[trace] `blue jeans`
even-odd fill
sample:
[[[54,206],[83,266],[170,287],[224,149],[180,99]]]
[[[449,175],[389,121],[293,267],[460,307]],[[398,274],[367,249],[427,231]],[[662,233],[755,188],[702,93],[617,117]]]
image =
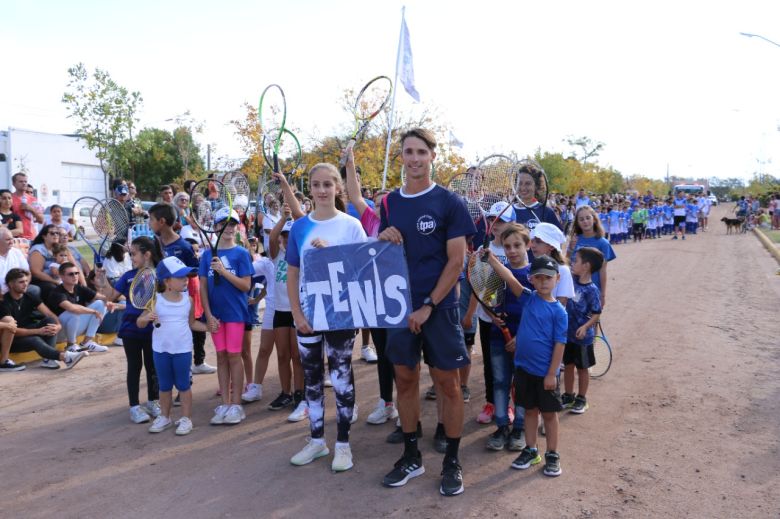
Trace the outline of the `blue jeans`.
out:
[[[66,311],[59,315],[59,319],[65,332],[68,345],[75,344],[79,335],[83,333],[87,337],[94,338],[101,321],[98,317],[92,314],[77,314]],[[95,300],[86,307],[99,311],[103,316],[105,313],[105,303],[101,300]]]
[[[490,347],[490,360],[493,371],[493,396],[495,408],[494,415],[497,426],[505,426],[509,424],[508,409],[510,398],[510,391],[514,369],[514,354],[506,351],[505,346],[502,341],[491,340]],[[523,429],[525,410],[519,406],[515,406],[515,416],[513,426],[516,429]]]

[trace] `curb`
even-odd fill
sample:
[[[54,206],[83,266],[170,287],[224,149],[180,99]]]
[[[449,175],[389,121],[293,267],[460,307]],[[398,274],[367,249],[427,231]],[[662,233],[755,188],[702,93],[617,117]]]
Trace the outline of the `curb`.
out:
[[[764,246],[775,259],[780,264],[780,249],[762,232],[759,229],[755,228],[752,230]]]

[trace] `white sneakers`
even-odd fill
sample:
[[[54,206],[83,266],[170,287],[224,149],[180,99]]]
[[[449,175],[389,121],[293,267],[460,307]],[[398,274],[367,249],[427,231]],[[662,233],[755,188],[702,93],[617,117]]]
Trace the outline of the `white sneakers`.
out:
[[[392,402],[387,403],[382,399],[380,398],[377,405],[367,418],[367,423],[376,425],[383,424],[390,420],[397,418],[398,414],[397,410]]]
[[[204,362],[199,365],[192,365],[191,370],[192,374],[211,374],[216,372],[217,368],[207,364],[208,363]]]
[[[306,446],[304,448],[291,458],[290,462],[294,465],[299,466],[305,465],[320,457],[328,455],[330,451],[323,440],[310,439]]]
[[[143,406],[143,410],[149,414],[153,418],[158,418],[161,414],[161,410],[158,401],[147,401]]]
[[[109,351],[108,347],[98,344],[93,339],[82,344],[80,350],[87,351],[91,353],[100,353]]]
[[[172,427],[174,423],[170,418],[159,415],[148,429],[150,433],[159,433]],[[176,427],[175,434],[178,435],[186,435],[192,432],[193,426],[191,420],[187,417],[183,417],[175,422]]]
[[[88,355],[86,352],[76,352],[64,351],[64,359],[65,369],[71,369],[81,360]]]
[[[333,472],[339,472],[348,470],[353,467],[352,455],[350,447],[348,443],[341,443],[337,442],[335,445],[334,456],[331,467]]]
[[[143,410],[140,406],[132,406],[130,409],[130,418],[133,423],[138,424],[143,423],[151,421],[150,420],[149,414]]]
[[[352,417],[350,421],[351,425],[358,421],[358,405],[356,402],[353,407],[353,412]]]
[[[168,417],[160,415],[161,416],[156,417],[152,424],[148,430],[151,433],[159,433],[173,426],[172,420]]]
[[[330,452],[323,439],[310,439],[304,448],[291,458],[290,462],[294,465],[300,466],[308,464],[320,457],[327,456]],[[351,469],[353,466],[352,454],[349,444],[336,442],[334,456],[331,467],[332,471],[337,472],[345,471]]]
[[[246,390],[241,396],[243,402],[253,402],[261,400],[262,396],[262,384],[248,383]]]
[[[220,425],[224,423],[225,416],[230,406],[226,405],[220,405],[215,408],[215,415],[211,418],[210,423],[212,425]]]
[[[376,363],[378,360],[377,354],[373,345],[370,344],[362,346],[361,351],[361,357],[365,362],[370,363]]]
[[[290,422],[298,422],[303,420],[308,417],[309,411],[308,406],[305,400],[301,400],[293,412],[288,416],[287,420]]]
[[[227,411],[224,416],[223,424],[233,425],[238,424],[247,417],[246,416],[241,405],[235,404],[230,405]]]
[[[43,359],[40,364],[39,367],[43,368],[57,370],[55,369],[60,369],[60,365],[56,360],[48,359]]]
[[[193,426],[191,420],[187,417],[181,417],[176,423],[177,427],[175,433],[177,435],[187,435],[192,432]]]

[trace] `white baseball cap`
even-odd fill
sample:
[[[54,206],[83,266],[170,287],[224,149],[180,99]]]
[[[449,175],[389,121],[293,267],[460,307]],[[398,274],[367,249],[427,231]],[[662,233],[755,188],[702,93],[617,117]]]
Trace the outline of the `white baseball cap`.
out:
[[[537,238],[543,242],[555,248],[558,252],[562,252],[562,244],[565,242],[566,238],[560,229],[553,224],[543,222],[538,224],[531,230],[530,237],[532,239]]]
[[[500,219],[505,222],[514,222],[516,218],[514,209],[508,203],[503,201],[500,201],[493,204],[487,213],[485,217],[499,217],[500,214]],[[509,207],[505,212],[504,210],[508,207]]]
[[[229,218],[233,220],[237,223],[240,221],[238,213],[234,210],[230,210],[230,214],[227,207],[221,207],[216,213],[214,217],[214,223],[217,224]]]

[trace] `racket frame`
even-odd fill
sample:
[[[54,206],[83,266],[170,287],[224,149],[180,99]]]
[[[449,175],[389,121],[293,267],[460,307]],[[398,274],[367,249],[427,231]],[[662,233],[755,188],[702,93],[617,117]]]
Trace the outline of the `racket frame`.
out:
[[[272,83],[265,88],[262,93],[260,98],[258,110],[258,116],[264,136],[271,130],[278,131],[278,135],[274,141],[273,146],[273,171],[278,172],[279,167],[278,162],[278,154],[281,144],[282,136],[285,129],[287,112],[286,101],[286,97],[283,90],[278,84]],[[264,101],[273,89],[277,89],[281,96],[282,106],[280,107],[282,115],[280,124],[276,127],[268,129],[263,126],[264,120],[263,115],[264,111],[263,108],[265,104],[265,112],[273,108],[267,105]]]
[[[596,325],[597,329],[594,337],[594,341],[593,345],[594,349],[594,357],[600,357],[597,353],[597,343],[602,342],[606,349],[606,367],[603,362],[596,362],[595,366],[591,367],[589,371],[592,378],[599,378],[604,376],[610,369],[613,359],[613,354],[611,346],[604,331],[600,321],[598,321]]]
[[[75,237],[82,240],[90,249],[93,253],[93,268],[102,268],[102,256],[100,252],[102,251],[107,238],[105,236],[96,250],[95,245],[86,235],[86,232],[83,231],[78,219],[81,207],[78,207],[81,202],[90,201],[94,201],[89,213],[88,217],[93,230],[99,238],[102,237],[95,228],[93,218],[95,207],[103,205],[102,210],[108,215],[108,211],[102,201],[96,198],[89,196],[85,196],[77,199],[74,203],[71,209],[71,214],[75,224]]]
[[[224,184],[221,180],[207,178],[197,182],[192,188],[190,192],[190,207],[193,217],[193,222],[198,229],[205,237],[211,251],[211,256],[212,260],[218,256],[218,246],[225,229],[227,228],[231,213],[233,209],[233,202],[229,190],[226,189]],[[221,189],[227,200],[227,205],[222,207],[228,207],[228,217],[223,226],[219,229],[204,229],[200,224],[197,217],[198,211],[196,207],[192,206],[194,197],[193,196],[199,186],[205,186],[208,192],[209,183],[215,183],[221,185]],[[220,283],[220,276],[217,272],[213,272],[213,276],[215,285]],[[210,209],[214,215],[223,208],[221,207],[216,210]],[[204,195],[206,203],[210,203],[208,197]],[[213,241],[210,236],[216,237]]]
[[[488,304],[478,295],[478,290],[474,287],[473,273],[471,268],[472,264],[482,263],[484,266],[480,268],[488,268],[493,271],[493,275],[498,276],[493,269],[485,264],[483,258],[476,258],[481,252],[475,251],[469,258],[466,269],[467,279],[472,291],[472,295],[483,308],[493,317],[504,320],[505,314],[498,312],[497,308]],[[499,327],[505,341],[505,344],[509,344],[513,338],[508,328],[504,325]],[[498,290],[506,290],[506,284],[502,281],[502,287]]]
[[[372,79],[363,86],[357,95],[353,109],[353,115],[355,119],[355,127],[350,139],[356,141],[364,135],[366,130],[373,119],[383,111],[387,106],[392,97],[393,87],[392,81],[388,76],[380,75]],[[389,87],[386,95],[379,107],[374,110],[366,117],[361,117],[359,114],[360,103],[364,93],[368,91],[374,83],[382,80],[386,81]]]
[[[130,286],[129,293],[129,299],[132,306],[140,310],[149,311],[150,313],[154,313],[156,303],[157,291],[157,281],[156,272],[153,268],[145,267],[136,272],[136,274]],[[145,273],[149,272],[153,281],[153,292],[152,296],[144,305],[140,306],[133,299],[134,289],[140,281],[142,277],[141,274]],[[154,328],[160,328],[160,323],[154,320]]]

